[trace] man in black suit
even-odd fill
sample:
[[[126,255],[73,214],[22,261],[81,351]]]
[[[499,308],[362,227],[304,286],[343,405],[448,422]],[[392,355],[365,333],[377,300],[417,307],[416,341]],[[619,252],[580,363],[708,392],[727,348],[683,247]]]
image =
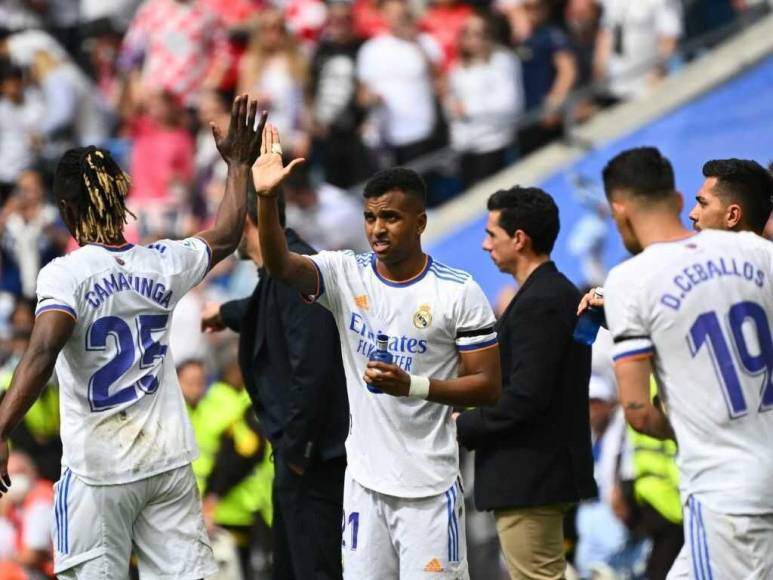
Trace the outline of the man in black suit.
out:
[[[493,406],[466,411],[457,417],[458,439],[467,448],[475,451],[475,500],[478,510],[494,510],[499,538],[512,579],[561,579],[565,570],[563,516],[570,505],[595,494],[588,408],[588,389],[591,359],[590,349],[571,340],[581,294],[549,258],[559,230],[558,208],[551,197],[540,189],[516,187],[494,193],[488,200],[489,215],[483,247],[500,270],[514,276],[520,288],[498,323],[503,383],[502,398]]]
[[[344,443],[347,435],[349,414],[345,378],[336,326],[331,315],[320,306],[305,303],[294,289],[271,278],[263,268],[257,226],[257,205],[254,193],[249,197],[245,230],[238,252],[258,265],[260,278],[254,293],[246,299],[229,302],[204,313],[202,325],[205,330],[221,330],[226,327],[240,333],[239,358],[246,386],[258,416],[273,446],[275,473],[273,492],[274,580],[341,579],[341,529],[344,477],[346,464]],[[317,253],[291,229],[285,229],[287,242],[291,251],[303,254]],[[284,227],[284,214],[281,210],[280,219]]]

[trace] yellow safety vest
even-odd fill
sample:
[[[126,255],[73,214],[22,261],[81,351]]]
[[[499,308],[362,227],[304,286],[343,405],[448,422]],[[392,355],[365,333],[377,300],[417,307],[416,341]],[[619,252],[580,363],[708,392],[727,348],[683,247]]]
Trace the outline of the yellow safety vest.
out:
[[[193,469],[201,493],[206,494],[205,484],[214,466],[215,458],[220,447],[223,436],[227,434],[232,435],[237,452],[247,455],[254,453],[261,442],[259,436],[252,431],[243,419],[245,413],[251,404],[249,397],[245,390],[238,390],[225,383],[219,382],[213,384],[196,407],[188,409],[200,454],[199,458],[193,462]],[[252,526],[256,512],[260,514],[269,526],[272,520],[272,509],[271,486],[273,479],[273,464],[270,460],[271,452],[266,440],[267,449],[263,461],[255,468],[254,472],[232,489],[218,502],[214,517],[217,524],[232,526]]]
[[[56,384],[50,383],[46,387],[25,416],[24,423],[31,434],[37,439],[47,440],[59,436],[60,421],[59,408],[59,393]],[[4,393],[10,386],[13,374],[11,370],[0,375],[0,394]]]
[[[677,449],[676,443],[670,440],[666,441],[653,438],[636,432],[629,427],[630,440],[633,450],[634,484],[634,492],[636,500],[640,503],[646,503],[653,507],[662,517],[675,524],[681,524],[683,520],[681,499],[679,491],[679,475],[675,460]],[[657,384],[653,377],[650,384],[650,391],[653,398],[657,393]]]

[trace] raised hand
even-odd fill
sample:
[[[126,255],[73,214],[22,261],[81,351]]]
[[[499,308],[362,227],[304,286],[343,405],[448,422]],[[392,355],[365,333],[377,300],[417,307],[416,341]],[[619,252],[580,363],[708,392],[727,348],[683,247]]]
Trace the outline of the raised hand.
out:
[[[275,126],[269,124],[264,127],[261,146],[261,153],[252,169],[252,175],[255,188],[258,195],[265,196],[275,195],[277,189],[288,175],[289,176],[296,167],[305,161],[302,157],[293,160],[285,167],[282,160],[282,152],[279,133]]]
[[[224,137],[220,130],[213,122],[210,125],[217,148],[224,160],[230,165],[244,165],[251,167],[255,162],[261,150],[261,144],[267,117],[267,112],[262,112],[257,128],[255,126],[258,106],[257,101],[250,101],[246,95],[240,95],[234,101],[232,108],[228,133]]]

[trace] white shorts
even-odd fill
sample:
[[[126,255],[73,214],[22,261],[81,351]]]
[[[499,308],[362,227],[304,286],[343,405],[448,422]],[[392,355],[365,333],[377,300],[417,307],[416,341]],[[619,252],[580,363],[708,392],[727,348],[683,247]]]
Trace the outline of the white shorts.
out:
[[[388,580],[439,579],[469,580],[466,550],[463,489],[459,478],[446,493],[425,498],[407,499],[377,493],[362,486],[353,479],[348,469],[345,480],[342,552],[345,580]]]
[[[681,580],[685,579],[702,580],[773,580],[773,514],[757,516],[737,516],[717,513],[702,505],[693,497],[689,497],[684,510],[684,525],[685,543],[666,580]]]
[[[190,464],[142,480],[118,485],[89,485],[67,468],[55,486],[55,510],[52,534],[55,551],[55,572],[60,579],[110,580],[127,578],[131,551],[135,551],[139,561],[139,571],[141,579],[199,579],[218,571],[204,524],[196,482]]]

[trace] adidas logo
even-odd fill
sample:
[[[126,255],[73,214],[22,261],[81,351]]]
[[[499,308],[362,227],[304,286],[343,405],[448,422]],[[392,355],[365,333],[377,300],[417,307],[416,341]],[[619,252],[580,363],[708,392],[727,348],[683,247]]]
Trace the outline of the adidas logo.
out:
[[[423,571],[428,572],[443,572],[444,570],[439,560],[434,558],[424,567]]]

